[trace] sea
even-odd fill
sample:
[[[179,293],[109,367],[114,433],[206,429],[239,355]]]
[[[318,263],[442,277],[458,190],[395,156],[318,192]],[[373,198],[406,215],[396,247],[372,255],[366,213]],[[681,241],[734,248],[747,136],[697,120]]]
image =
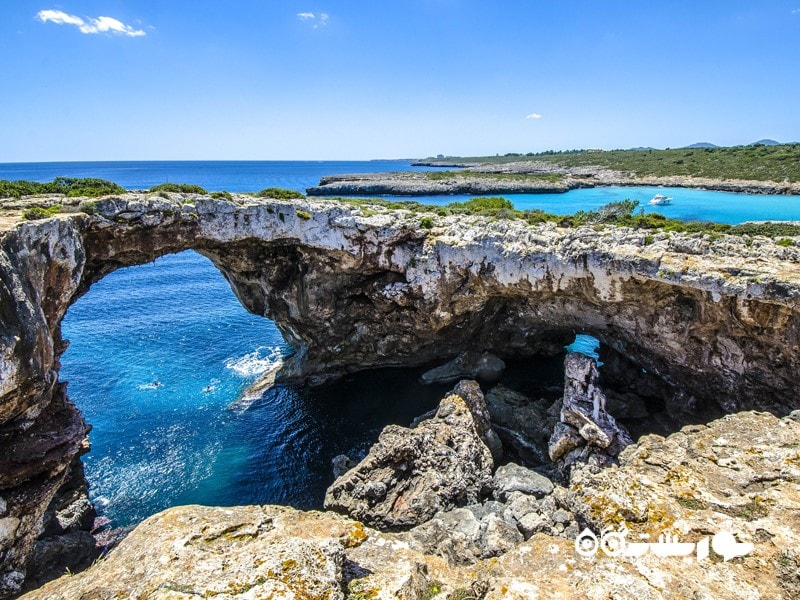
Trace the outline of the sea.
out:
[[[237,402],[250,385],[291,351],[271,320],[248,313],[238,302],[226,281],[209,260],[191,250],[116,271],[97,283],[67,311],[61,333],[71,343],[62,360],[61,379],[68,382],[68,393],[91,425],[91,451],[83,457],[92,501],[114,527],[128,527],[165,508],[185,504],[228,505],[279,503],[306,509],[321,508],[326,487],[333,481],[331,459],[342,452],[356,459],[363,457],[384,426],[391,423],[404,425],[433,407],[448,387],[419,385],[420,369],[385,369],[354,375],[327,386],[311,389],[279,385],[244,410]],[[420,169],[407,160],[373,161],[187,161],[37,163],[0,164],[0,179],[48,181],[57,176],[96,177],[113,181],[128,189],[145,189],[164,182],[193,183],[212,191],[245,192],[274,186],[303,191],[325,175]],[[750,195],[682,189],[639,187],[580,189],[565,194],[507,195],[518,208],[538,208],[559,214],[592,209],[613,201],[637,198],[648,212],[647,200],[658,193],[674,197],[674,204],[657,208],[669,217],[691,220],[708,220],[734,224],[751,220],[800,220],[800,196]],[[527,366],[532,371],[558,382],[558,367]],[[442,205],[467,196],[414,198]],[[593,339],[581,337],[577,347],[593,353]]]

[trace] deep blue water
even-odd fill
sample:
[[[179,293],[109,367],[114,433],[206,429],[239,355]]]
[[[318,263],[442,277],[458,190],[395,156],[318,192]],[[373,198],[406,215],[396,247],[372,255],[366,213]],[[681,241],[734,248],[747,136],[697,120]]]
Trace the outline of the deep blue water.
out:
[[[133,524],[165,507],[189,503],[217,504],[284,503],[300,507],[318,507],[331,478],[330,459],[338,453],[363,454],[386,423],[404,424],[434,405],[445,389],[419,387],[416,371],[384,371],[364,374],[312,392],[286,387],[274,389],[247,411],[230,410],[231,403],[280,355],[290,352],[272,321],[246,313],[212,263],[193,251],[161,258],[153,264],[119,270],[100,281],[70,309],[63,323],[63,336],[72,342],[63,359],[61,378],[69,382],[69,395],[94,427],[90,436],[92,451],[84,457],[93,500],[116,525]],[[0,179],[49,180],[56,176],[97,177],[113,180],[132,190],[168,181],[196,183],[210,190],[251,191],[273,186],[303,190],[327,174],[408,169],[409,161],[375,161],[371,162],[168,162],[0,164]],[[559,194],[510,196],[518,207],[568,213],[627,198],[639,199],[644,205],[656,192],[674,196],[674,204],[658,210],[673,217],[734,223],[754,219],[800,219],[800,197],[743,195],[680,189],[646,188],[599,188]],[[464,197],[433,197],[426,200],[441,204]],[[592,340],[582,340],[577,347],[592,353]]]
[[[115,182],[127,189],[146,189],[165,182],[197,184],[210,191],[255,192],[268,187],[280,187],[304,192],[306,188],[317,185],[323,175],[415,170],[438,170],[433,168],[411,166],[411,160],[376,160],[372,161],[143,161],[48,163],[0,163],[0,179],[24,179],[34,181],[49,181],[58,176],[81,177],[95,177]]]

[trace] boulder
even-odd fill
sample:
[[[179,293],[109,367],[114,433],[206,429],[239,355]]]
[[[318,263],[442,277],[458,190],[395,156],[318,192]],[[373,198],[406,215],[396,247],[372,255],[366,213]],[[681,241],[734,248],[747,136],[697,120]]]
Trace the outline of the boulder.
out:
[[[325,498],[325,507],[348,515],[380,528],[410,527],[428,520],[439,512],[476,502],[490,490],[491,474],[494,464],[490,450],[480,436],[491,430],[483,397],[476,382],[462,382],[441,401],[436,415],[412,429],[393,425],[385,428],[380,435],[378,441],[360,463],[342,475],[328,488]]]
[[[430,384],[439,383],[443,384],[455,382],[460,379],[476,379],[489,382],[497,381],[505,369],[505,364],[503,360],[493,354],[486,352],[480,353],[472,351],[467,351],[459,354],[456,358],[445,364],[423,373],[419,380],[424,384]]]
[[[486,395],[486,404],[489,411],[492,425],[501,440],[527,463],[534,465],[544,464],[549,461],[547,442],[558,418],[548,411],[553,402],[543,399],[535,401],[520,393],[501,385],[496,385]]]
[[[554,484],[546,477],[534,471],[513,463],[509,463],[498,468],[493,477],[494,497],[504,501],[512,492],[520,492],[538,497],[542,497],[553,492]]]

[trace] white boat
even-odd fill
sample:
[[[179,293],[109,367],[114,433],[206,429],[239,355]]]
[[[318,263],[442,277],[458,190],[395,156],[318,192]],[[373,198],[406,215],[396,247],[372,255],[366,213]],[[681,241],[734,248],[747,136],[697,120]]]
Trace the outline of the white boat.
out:
[[[672,197],[668,197],[660,194],[656,194],[649,202],[650,205],[656,205],[660,206],[669,205],[672,203]]]

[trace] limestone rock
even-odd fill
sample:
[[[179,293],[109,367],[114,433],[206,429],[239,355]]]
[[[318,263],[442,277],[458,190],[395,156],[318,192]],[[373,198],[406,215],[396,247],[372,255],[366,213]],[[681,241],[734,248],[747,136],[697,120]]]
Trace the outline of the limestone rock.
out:
[[[495,497],[504,501],[511,493],[516,492],[542,497],[552,492],[554,488],[553,483],[546,477],[534,471],[513,463],[509,463],[498,468],[494,474],[493,483]]]
[[[479,389],[474,382],[463,382],[441,401],[435,417],[421,423],[413,429],[396,426],[386,427],[363,461],[337,479],[328,489],[324,507],[342,512],[372,525],[383,528],[413,526],[428,520],[438,512],[475,502],[489,489],[493,464],[491,453],[480,437],[480,431],[488,426],[488,415]]]
[[[206,597],[227,598],[242,597],[259,598],[278,597],[288,599],[317,598],[344,599],[341,586],[345,546],[362,542],[363,529],[351,528],[345,520],[334,516],[320,517],[277,507],[237,507],[219,509],[187,505],[147,519],[98,566],[84,574],[60,580],[31,593],[27,597],[66,600],[82,597],[137,597],[160,598]]]
[[[557,489],[542,500],[513,496],[504,506],[518,505],[527,541],[519,541],[495,502],[450,510],[402,535],[379,532],[334,513],[304,512],[282,507],[180,507],[155,515],[136,528],[108,557],[82,573],[64,577],[26,595],[25,600],[133,597],[176,599],[209,596],[225,600],[261,598],[341,598],[345,595],[377,598],[482,597],[486,600],[545,598],[631,598],[652,600],[771,598],[797,598],[800,537],[800,470],[797,445],[800,429],[796,416],[780,419],[766,413],[744,412],[701,426],[692,426],[668,437],[645,436],[621,453],[619,465],[599,472],[577,468],[567,492]],[[654,541],[663,532],[694,544],[722,529],[732,532],[737,540],[754,544],[750,554],[727,561],[713,555],[706,559],[657,556],[651,552],[639,557],[578,556],[574,542],[577,531],[551,535],[549,529],[571,522],[575,513],[599,535],[604,528],[627,528],[627,540],[639,541],[642,534]],[[491,547],[500,554],[483,560],[477,555]]]
[[[579,461],[584,462],[593,455],[599,455],[605,464],[603,457],[615,457],[627,446],[633,442],[628,431],[613,418],[606,410],[606,398],[598,383],[599,376],[594,359],[580,353],[569,353],[565,359],[565,384],[559,423],[556,427],[548,445],[551,460],[560,461],[567,467]]]
[[[454,382],[460,379],[476,379],[489,382],[498,380],[505,369],[505,363],[499,357],[487,352],[481,353],[470,351],[460,353],[456,358],[445,364],[425,372],[420,377],[421,382],[425,384],[440,383],[444,384]]]

